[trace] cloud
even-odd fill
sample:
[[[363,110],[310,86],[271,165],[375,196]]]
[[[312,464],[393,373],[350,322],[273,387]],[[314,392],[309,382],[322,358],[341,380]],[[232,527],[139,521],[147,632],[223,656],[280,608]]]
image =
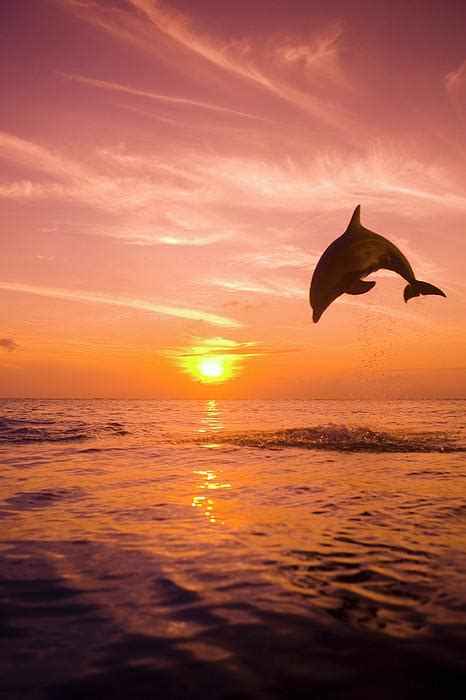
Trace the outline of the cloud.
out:
[[[0,289],[10,291],[38,295],[58,299],[126,307],[141,311],[174,317],[206,322],[211,324],[226,327],[239,328],[242,324],[235,320],[214,314],[204,310],[172,306],[160,304],[143,299],[139,299],[128,297],[113,296],[80,290],[73,290],[36,286],[18,283],[0,281]]]
[[[165,352],[171,354],[175,354],[179,357],[190,357],[206,355],[219,355],[223,356],[232,355],[253,356],[284,353],[297,352],[308,349],[308,347],[288,346],[281,346],[279,343],[273,346],[261,344],[255,341],[237,341],[220,337],[201,338],[196,336],[192,339],[192,344],[175,348],[171,348]]]
[[[30,200],[54,200],[83,203],[91,207],[120,215],[120,223],[116,226],[101,225],[83,226],[85,232],[123,239],[131,243],[203,246],[234,237],[238,227],[211,210],[202,200],[215,199],[215,195],[207,196],[208,186],[204,175],[195,171],[191,166],[188,154],[183,157],[130,154],[124,149],[99,149],[87,157],[95,156],[93,166],[82,164],[23,139],[0,133],[0,155],[17,164],[39,173],[40,179],[25,178],[16,182],[0,184],[0,197]]]
[[[222,43],[210,38],[191,28],[189,18],[166,7],[162,3],[149,0],[129,0],[131,4],[145,14],[155,28],[178,43],[182,47],[196,54],[212,64],[238,77],[251,81],[269,92],[335,127],[342,128],[342,119],[348,125],[349,115],[335,105],[295,88],[288,82],[275,79],[268,70],[270,52],[261,47],[261,51],[257,53],[265,63],[265,67],[259,66],[260,60],[256,55],[255,47],[249,41]],[[330,53],[334,60],[336,53],[336,42],[342,32],[338,31],[329,37],[326,32],[324,37],[308,44],[305,63],[308,70],[311,66],[316,70],[324,63],[328,70],[329,62],[324,60]],[[281,56],[292,56],[290,46],[284,45]],[[276,54],[281,55],[276,51],[276,40],[271,43]]]
[[[364,155],[346,158],[324,151],[306,160],[302,156],[262,159],[188,150],[177,146],[155,154],[128,153],[126,149],[99,149],[93,153],[93,166],[77,162],[33,143],[7,134],[0,134],[0,155],[51,177],[37,181],[29,177],[19,181],[0,185],[0,196],[19,199],[53,199],[78,202],[125,217],[118,229],[107,229],[107,235],[148,243],[204,245],[239,234],[238,214],[254,210],[266,212],[320,212],[352,206],[356,200],[374,204],[380,209],[425,213],[426,205],[466,211],[466,198],[458,186],[454,185],[444,169],[413,159],[405,152],[373,144]],[[227,221],[224,212],[233,205],[237,208],[233,219]]]
[[[187,237],[171,235],[162,235],[154,233],[147,235],[137,233],[133,236],[131,233],[125,234],[124,232],[117,236],[130,244],[139,245],[153,245],[157,243],[176,246],[201,246],[210,245],[219,241],[224,240],[229,236],[220,234],[208,234],[204,236]]]
[[[17,164],[24,166],[32,170],[37,170],[53,176],[58,176],[66,180],[74,178],[86,178],[90,174],[87,168],[73,160],[62,157],[61,155],[55,154],[43,147],[34,143],[4,132],[0,132],[0,157],[10,160]]]
[[[358,199],[373,200],[381,207],[391,208],[396,205],[399,210],[425,207],[427,202],[437,206],[466,210],[466,198],[461,189],[452,183],[444,169],[416,160],[400,149],[389,149],[375,142],[360,156],[343,157],[323,150],[307,161],[301,158],[265,161],[242,156],[232,157],[219,156],[203,158],[193,165],[197,172],[213,183],[219,193],[226,192],[231,199],[233,187],[237,192],[236,198],[240,206],[291,211],[322,211],[348,205]]]
[[[263,250],[240,253],[235,256],[235,259],[258,266],[270,269],[277,269],[285,267],[309,268],[315,265],[319,261],[320,254],[312,254],[292,245],[282,244],[278,244]]]
[[[260,294],[271,295],[279,297],[298,298],[303,297],[303,289],[290,283],[283,282],[271,283],[263,283],[252,280],[244,279],[233,279],[211,278],[204,280],[206,284],[223,288],[229,291],[236,292],[251,292]]]
[[[188,106],[211,110],[215,111],[262,121],[270,121],[261,117],[244,112],[210,103],[187,99],[189,98],[171,96],[135,89],[118,83],[91,78],[77,74],[59,73],[66,79],[94,87],[112,91],[121,92],[137,96],[144,97],[149,99],[174,105]]]
[[[447,91],[450,96],[456,103],[464,101],[466,105],[466,61],[464,61],[457,69],[448,73],[445,77],[445,83]]]
[[[183,347],[175,350],[177,357],[191,357],[216,354],[214,355],[219,356],[236,355],[247,356],[255,355],[258,353],[254,349],[257,344],[253,341],[240,342],[220,337],[207,338],[203,339],[196,337],[193,345]]]
[[[319,35],[315,37],[310,37],[308,42],[303,44],[296,43],[295,41],[285,41],[275,49],[277,57],[285,64],[302,67],[308,73],[312,73],[317,70],[324,73],[327,78],[335,79],[343,77],[340,64],[340,50],[339,41],[343,32],[342,28],[339,24],[335,24]]]
[[[193,238],[195,244],[204,244],[232,235],[231,227],[217,216],[202,208],[203,184],[195,174],[185,173],[170,162],[152,158],[143,159],[97,151],[98,158],[93,167],[71,160],[26,140],[0,133],[0,155],[15,163],[34,171],[38,171],[40,179],[30,177],[14,182],[0,184],[0,197],[25,200],[52,200],[81,203],[96,209],[122,215],[128,220],[118,227],[94,227],[105,235],[137,240],[138,234],[134,230],[142,221],[145,229],[140,242],[176,243],[178,238],[186,240]],[[177,213],[180,218],[184,214],[185,226],[173,220]],[[108,160],[105,164],[98,161],[103,156]],[[197,208],[190,208],[195,197]],[[154,222],[148,225],[151,217]]]
[[[225,72],[278,98],[334,128],[347,132],[355,124],[352,116],[340,106],[329,100],[325,100],[295,86],[289,75],[277,76],[277,69],[284,66],[302,70],[304,76],[316,75],[328,79],[329,75],[341,79],[341,72],[338,60],[338,41],[342,32],[339,27],[331,26],[318,35],[307,39],[306,43],[287,37],[274,36],[262,45],[245,40],[234,42],[225,42],[206,35],[195,28],[190,18],[157,1],[145,0],[129,0],[130,5],[138,12],[131,12],[96,2],[89,2],[84,6],[71,0],[60,0],[63,6],[76,14],[83,20],[91,23],[122,41],[132,44],[160,61],[169,55],[171,69],[175,64],[185,75],[186,69],[187,53],[200,59],[200,63]]]
[[[12,338],[0,338],[0,348],[4,348],[7,352],[11,352],[20,347]]]
[[[233,225],[222,217],[213,213],[199,203],[197,207],[180,206],[173,203],[168,211],[168,205],[164,207],[158,213],[152,212],[153,224],[146,224],[147,215],[142,214],[133,218],[134,223],[121,227],[117,231],[113,230],[110,234],[131,244],[148,245],[160,244],[174,246],[205,246],[235,238],[241,228]]]

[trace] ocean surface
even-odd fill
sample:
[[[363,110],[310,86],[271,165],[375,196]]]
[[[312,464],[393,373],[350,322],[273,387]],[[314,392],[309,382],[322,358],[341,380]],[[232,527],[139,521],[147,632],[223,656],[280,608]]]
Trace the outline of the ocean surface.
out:
[[[1,400],[0,405],[0,697],[5,698],[151,698],[214,699],[322,698],[329,700],[451,698],[466,697],[466,401],[244,401]]]

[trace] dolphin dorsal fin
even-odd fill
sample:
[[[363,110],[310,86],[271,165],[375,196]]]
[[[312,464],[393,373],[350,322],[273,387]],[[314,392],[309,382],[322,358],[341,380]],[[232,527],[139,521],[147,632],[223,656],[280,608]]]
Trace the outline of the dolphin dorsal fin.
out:
[[[361,227],[360,214],[360,205],[357,205],[354,211],[351,219],[349,224],[347,228],[348,233]]]

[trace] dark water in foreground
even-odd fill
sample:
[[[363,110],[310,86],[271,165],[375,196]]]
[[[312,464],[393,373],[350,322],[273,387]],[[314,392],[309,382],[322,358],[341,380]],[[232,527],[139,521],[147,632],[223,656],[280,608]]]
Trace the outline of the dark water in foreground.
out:
[[[0,696],[7,698],[269,698],[382,699],[463,697],[466,690],[466,472],[464,402],[227,402],[35,401],[0,401],[0,559]]]

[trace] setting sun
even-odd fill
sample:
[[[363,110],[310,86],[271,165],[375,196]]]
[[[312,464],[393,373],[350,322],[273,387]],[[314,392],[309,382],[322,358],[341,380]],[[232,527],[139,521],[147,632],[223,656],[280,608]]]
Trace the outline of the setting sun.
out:
[[[202,383],[223,383],[233,378],[238,373],[238,368],[239,358],[226,355],[224,356],[193,356],[182,358],[182,368],[195,380]]]
[[[204,356],[200,357],[190,357],[184,367],[194,379],[203,383],[222,383],[227,381],[233,377],[234,373],[233,369],[234,359],[228,356]]]
[[[218,358],[207,358],[209,359],[202,360],[199,364],[199,372],[204,376],[210,378],[220,378],[223,374],[225,370],[222,361]]]
[[[217,384],[224,383],[238,376],[243,370],[245,361],[256,353],[251,352],[253,344],[246,342],[242,343],[216,336],[208,338],[196,338],[196,344],[170,349],[167,354],[181,371],[187,374],[198,383],[207,384]]]

